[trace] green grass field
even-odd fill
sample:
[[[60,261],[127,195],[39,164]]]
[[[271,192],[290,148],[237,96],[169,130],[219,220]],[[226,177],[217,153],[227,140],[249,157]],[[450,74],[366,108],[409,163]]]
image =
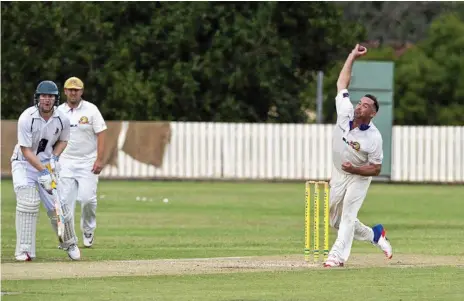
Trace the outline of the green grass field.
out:
[[[15,202],[11,180],[1,182],[2,193],[2,249],[2,291],[12,294],[1,296],[5,300],[85,300],[89,298],[96,300],[329,300],[337,298],[345,300],[462,300],[464,293],[464,221],[462,215],[464,187],[454,186],[373,184],[359,215],[360,220],[367,224],[384,223],[395,252],[390,263],[384,262],[382,253],[369,243],[354,242],[352,254],[347,268],[326,270],[312,267],[269,270],[235,269],[220,272],[175,274],[159,272],[145,275],[107,277],[103,274],[91,277],[33,280],[33,276],[10,281],[3,270],[39,270],[43,267],[66,267],[77,273],[81,267],[107,260],[140,260],[258,256],[289,257],[303,261],[304,217],[304,183],[142,182],[101,181],[99,188],[99,199],[95,245],[90,249],[81,248],[82,262],[70,262],[65,252],[57,249],[57,244],[43,206],[40,213],[37,238],[37,259],[30,263],[14,263],[15,231]],[[81,231],[76,220],[76,230],[81,243]],[[58,269],[53,278],[62,277]],[[331,231],[331,244],[336,234]],[[168,197],[169,203],[162,202]]]

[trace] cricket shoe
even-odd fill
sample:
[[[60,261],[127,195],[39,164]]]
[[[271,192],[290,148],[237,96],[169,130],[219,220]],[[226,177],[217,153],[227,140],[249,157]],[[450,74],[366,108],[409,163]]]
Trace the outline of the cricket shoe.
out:
[[[94,237],[93,233],[84,233],[83,236],[83,242],[84,246],[88,248],[92,246],[94,238]]]
[[[80,251],[77,245],[75,244],[74,244],[65,249],[68,254],[68,257],[72,260],[80,260],[81,254],[80,256]]]
[[[337,258],[337,257],[333,255],[329,255],[328,259],[324,262],[323,267],[327,268],[338,267],[343,267],[344,265],[344,263]]]
[[[32,259],[27,252],[24,252],[20,254],[21,255],[15,256],[16,261],[31,261]]]
[[[388,259],[391,259],[393,255],[392,247],[387,237],[386,236],[386,231],[383,226],[383,225],[379,224],[372,227],[374,233],[374,237],[373,244],[380,248]]]

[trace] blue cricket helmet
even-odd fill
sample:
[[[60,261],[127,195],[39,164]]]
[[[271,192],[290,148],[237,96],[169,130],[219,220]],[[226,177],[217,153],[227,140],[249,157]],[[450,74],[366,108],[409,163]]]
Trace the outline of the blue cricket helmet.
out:
[[[52,81],[47,80],[39,83],[36,89],[34,96],[34,104],[38,106],[39,99],[39,95],[43,94],[54,95],[55,95],[55,101],[54,106],[58,106],[59,104],[60,96],[58,88],[56,84]]]

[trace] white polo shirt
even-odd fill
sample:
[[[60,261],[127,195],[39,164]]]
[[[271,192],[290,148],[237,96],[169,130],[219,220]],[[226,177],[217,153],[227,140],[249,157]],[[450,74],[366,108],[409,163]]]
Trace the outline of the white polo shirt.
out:
[[[337,122],[333,132],[333,159],[334,167],[341,172],[347,174],[341,167],[344,162],[350,162],[353,166],[358,167],[371,163],[376,164],[381,164],[383,159],[382,137],[379,131],[371,121],[368,125],[362,125],[351,130],[351,123],[354,117],[354,108],[350,101],[348,90],[345,89],[340,91],[336,97]]]
[[[77,108],[70,108],[67,103],[64,103],[59,106],[59,110],[65,114],[69,118],[71,126],[71,136],[66,149],[61,156],[62,158],[74,160],[83,160],[85,161],[96,160],[97,156],[97,134],[107,129],[106,123],[96,105],[84,100],[81,100]]]
[[[18,142],[15,147],[11,159],[13,161],[27,161],[22,152],[20,146],[32,148],[32,150],[42,162],[49,161],[52,155],[53,147],[58,140],[63,141],[68,141],[70,137],[70,122],[68,118],[55,107],[53,114],[46,122],[41,116],[37,107],[33,106],[25,110],[20,116],[18,122]],[[31,164],[30,167],[34,169]]]

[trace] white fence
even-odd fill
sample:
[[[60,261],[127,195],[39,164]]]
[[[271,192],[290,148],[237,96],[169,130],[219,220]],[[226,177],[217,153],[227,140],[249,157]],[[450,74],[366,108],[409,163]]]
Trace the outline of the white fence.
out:
[[[124,121],[119,138],[118,167],[106,166],[102,173],[102,178],[166,178],[189,179],[252,179],[275,180],[322,180],[330,178],[331,168],[331,142],[333,125],[213,123],[171,122],[172,135],[171,143],[167,146],[162,168],[157,168],[136,161],[121,150],[129,124]],[[464,182],[464,127],[417,127],[395,126],[393,130],[391,180],[411,182]]]
[[[464,127],[437,126],[423,127],[396,126],[393,128],[392,143],[392,174],[391,179],[395,181],[418,182],[426,181],[427,182],[464,182]]]

